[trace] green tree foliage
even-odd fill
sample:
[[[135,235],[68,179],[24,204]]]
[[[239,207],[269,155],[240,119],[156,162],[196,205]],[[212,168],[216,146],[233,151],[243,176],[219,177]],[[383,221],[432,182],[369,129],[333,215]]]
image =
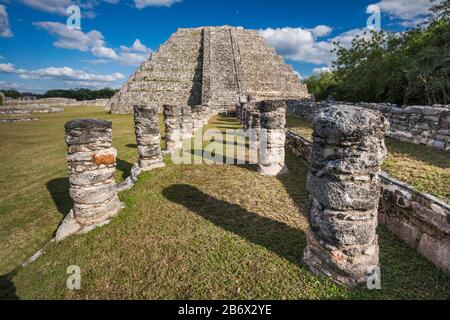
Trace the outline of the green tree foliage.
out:
[[[337,59],[333,64],[333,75],[312,76],[311,92],[320,100],[331,94],[338,100],[353,101],[386,102],[401,104],[419,104],[450,103],[450,0],[444,0],[431,8],[429,17],[425,23],[415,28],[402,33],[396,33],[368,31],[364,36],[355,38],[350,48],[345,48],[339,43],[335,43],[336,47]],[[329,85],[322,85],[331,79],[334,81]]]
[[[336,82],[334,78],[334,74],[331,72],[324,72],[319,74],[315,74],[305,80],[305,84],[307,85],[309,93],[313,94],[317,100],[324,100],[333,93],[336,87]]]
[[[22,95],[19,91],[12,89],[7,89],[5,90],[1,90],[1,91],[5,96],[6,97],[17,99],[21,97],[22,97]]]
[[[74,99],[81,101],[85,100],[106,99],[110,98],[118,91],[110,88],[106,88],[98,90],[83,89],[67,90],[50,90],[40,97],[47,98],[58,97]]]
[[[75,99],[79,101],[87,100],[104,99],[109,99],[118,91],[114,89],[107,88],[96,90],[84,89],[82,88],[80,89],[64,90],[60,89],[56,90],[50,90],[43,94],[25,94],[13,89],[1,90],[5,95],[6,97],[10,97],[15,99],[22,98],[26,95],[32,96],[36,98],[53,98],[57,97]]]

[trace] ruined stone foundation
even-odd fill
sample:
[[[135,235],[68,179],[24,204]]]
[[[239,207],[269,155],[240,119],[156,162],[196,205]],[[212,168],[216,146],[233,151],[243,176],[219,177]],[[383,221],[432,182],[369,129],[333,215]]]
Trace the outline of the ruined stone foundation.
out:
[[[310,196],[310,203],[308,214],[310,228],[307,233],[307,247],[304,254],[304,261],[314,274],[327,276],[341,284],[351,287],[366,283],[367,279],[379,264],[379,254],[378,239],[376,234],[378,205],[380,193],[380,184],[379,177],[380,167],[386,155],[384,136],[388,128],[388,121],[378,112],[351,106],[333,106],[320,112],[314,120],[314,139],[311,152],[311,163],[307,185]]]

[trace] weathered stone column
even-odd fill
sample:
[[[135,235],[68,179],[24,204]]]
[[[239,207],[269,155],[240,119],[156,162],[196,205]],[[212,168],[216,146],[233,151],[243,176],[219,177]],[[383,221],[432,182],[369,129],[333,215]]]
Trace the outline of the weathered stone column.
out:
[[[65,138],[68,148],[68,169],[70,188],[69,192],[74,203],[74,207],[58,229],[56,236],[57,242],[65,237],[76,232],[87,231],[96,226],[104,224],[123,207],[117,196],[116,183],[114,179],[117,151],[112,146],[112,122],[94,119],[80,119],[67,122],[65,126],[66,133]]]
[[[386,155],[384,136],[389,124],[379,112],[352,106],[332,106],[320,112],[314,120],[314,139],[311,152],[311,162],[307,185],[310,195],[310,205],[308,213],[310,228],[307,233],[307,247],[304,254],[304,261],[314,274],[328,276],[338,283],[351,287],[366,283],[368,277],[379,264],[379,250],[376,232],[377,222],[377,214],[380,192],[380,184],[378,176],[382,162]]]
[[[139,155],[138,166],[144,171],[148,171],[157,168],[161,168],[165,166],[162,157],[160,145],[161,137],[159,127],[159,118],[158,113],[159,109],[158,106],[152,106],[138,105],[134,107],[134,113],[135,131],[138,151]]]
[[[182,133],[181,128],[182,116],[182,112],[180,106],[172,105],[164,105],[164,110],[163,110],[165,129],[166,137],[165,135],[166,143],[166,151],[171,152],[181,148],[182,146]]]
[[[181,123],[182,140],[193,138],[193,125],[192,110],[191,106],[181,106],[182,118]]]
[[[258,165],[259,171],[262,175],[275,176],[283,174],[287,172],[287,169],[285,165],[285,147],[286,131],[285,127],[286,123],[286,104],[281,101],[263,101],[260,105],[261,116],[260,120],[261,124],[261,128],[259,136],[259,146]]]
[[[192,106],[192,114],[193,126],[193,130],[194,132],[198,130],[203,127],[205,123],[206,113],[206,109],[204,105],[195,105],[197,106]]]

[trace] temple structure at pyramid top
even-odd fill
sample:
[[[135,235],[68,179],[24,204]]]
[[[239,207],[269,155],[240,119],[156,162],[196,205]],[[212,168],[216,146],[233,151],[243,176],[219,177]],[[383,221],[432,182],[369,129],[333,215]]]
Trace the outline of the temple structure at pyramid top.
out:
[[[110,101],[108,106],[112,113],[119,114],[131,113],[135,104],[152,104],[161,106],[165,104],[178,105],[208,105],[214,109],[222,110],[232,108],[240,103],[265,100],[295,100],[309,98],[307,89],[290,65],[285,64],[284,59],[276,53],[256,31],[235,27],[223,26],[221,27],[206,27],[187,29],[179,29],[146,61],[138,69]]]

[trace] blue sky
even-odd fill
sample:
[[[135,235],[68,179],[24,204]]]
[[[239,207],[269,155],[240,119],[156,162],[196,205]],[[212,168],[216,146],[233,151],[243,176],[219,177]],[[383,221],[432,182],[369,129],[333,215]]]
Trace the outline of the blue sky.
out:
[[[120,87],[149,52],[156,50],[178,27],[193,27],[211,25],[229,25],[240,26],[250,29],[258,29],[271,45],[304,77],[330,66],[333,56],[330,52],[333,40],[339,40],[344,44],[349,43],[354,36],[364,33],[369,15],[367,8],[371,5],[378,5],[381,11],[382,28],[392,31],[400,31],[419,22],[430,6],[429,0],[349,0],[343,1],[321,0],[312,1],[302,0],[239,0],[79,0],[0,0],[0,88],[12,87],[22,91],[42,92],[52,88],[99,87]],[[64,10],[72,4],[80,5],[81,11],[81,30],[69,30],[66,25],[67,15]]]

